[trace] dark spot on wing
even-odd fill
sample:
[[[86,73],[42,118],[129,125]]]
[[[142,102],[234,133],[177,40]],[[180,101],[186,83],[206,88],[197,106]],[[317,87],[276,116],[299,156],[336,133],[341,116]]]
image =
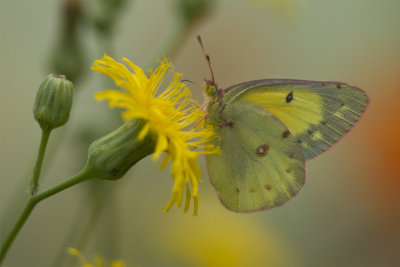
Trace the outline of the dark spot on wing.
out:
[[[264,187],[267,191],[271,191],[272,189],[272,185],[268,184],[267,183]]]
[[[269,149],[270,148],[268,144],[263,144],[259,146],[256,149],[256,155],[260,157],[262,157],[266,156]]]
[[[288,103],[292,101],[293,99],[293,91],[291,91],[286,97],[286,102]]]
[[[336,88],[338,89],[342,88],[342,84],[336,84]]]
[[[282,133],[282,138],[287,138],[290,134],[291,133],[287,130]]]

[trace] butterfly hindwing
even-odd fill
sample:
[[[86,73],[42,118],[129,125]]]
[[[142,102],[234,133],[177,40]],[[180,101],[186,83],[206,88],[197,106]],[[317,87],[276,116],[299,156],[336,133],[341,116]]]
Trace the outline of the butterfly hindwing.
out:
[[[220,198],[224,205],[233,211],[246,212],[266,209],[281,205],[296,194],[304,184],[305,174],[303,154],[294,137],[281,122],[265,109],[244,101],[239,101],[225,106],[221,114],[224,121],[221,125],[214,125],[214,129],[220,138],[215,140],[217,146],[221,148],[222,154],[212,154],[206,156],[209,173],[211,181],[219,193]]]
[[[368,103],[367,95],[361,90],[343,83],[333,82],[320,82],[293,80],[259,80],[236,85],[227,89],[224,99],[227,106],[231,105],[236,102],[249,102],[264,108],[282,121],[289,130],[295,137],[300,145],[304,154],[306,160],[310,159],[320,154],[344,135],[357,121],[364,111]]]

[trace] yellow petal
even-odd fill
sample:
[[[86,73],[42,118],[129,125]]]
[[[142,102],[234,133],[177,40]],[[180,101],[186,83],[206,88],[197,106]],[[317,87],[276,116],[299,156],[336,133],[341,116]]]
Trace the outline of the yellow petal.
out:
[[[168,147],[168,143],[167,139],[165,135],[158,135],[156,147],[152,158],[154,160],[152,161],[157,161],[159,158],[162,152],[166,151]]]
[[[146,136],[148,133],[150,128],[150,124],[148,123],[144,125],[142,129],[138,135],[138,137],[137,137],[139,141],[143,140]]]
[[[190,206],[190,201],[191,197],[190,190],[189,186],[187,186],[186,197],[184,210],[185,214],[188,210]]]

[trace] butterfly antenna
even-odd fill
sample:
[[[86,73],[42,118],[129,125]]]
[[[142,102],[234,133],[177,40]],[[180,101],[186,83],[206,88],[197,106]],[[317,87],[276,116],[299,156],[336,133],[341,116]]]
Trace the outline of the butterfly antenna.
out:
[[[205,51],[200,35],[198,35],[197,38],[202,50],[205,57],[208,63],[209,68],[211,73],[211,78],[212,78],[211,82],[214,86],[215,85],[214,74],[211,66],[210,57]]]
[[[203,87],[198,83],[194,82],[190,80],[185,79],[180,81],[183,82],[181,83],[188,82],[197,86],[201,88]]]

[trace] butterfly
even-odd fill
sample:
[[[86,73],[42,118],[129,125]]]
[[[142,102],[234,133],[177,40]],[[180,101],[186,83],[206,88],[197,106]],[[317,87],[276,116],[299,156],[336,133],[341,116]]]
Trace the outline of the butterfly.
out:
[[[282,79],[270,79],[249,81],[232,86],[224,90],[218,87],[214,80],[209,57],[205,52],[200,37],[198,38],[211,71],[212,79],[206,81],[205,91],[208,101],[204,123],[208,126],[212,126],[219,138],[213,140],[214,145],[220,147],[222,153],[205,155],[211,182],[215,187],[224,206],[233,211],[240,212],[248,212],[264,210],[283,205],[300,191],[305,181],[305,161],[313,158],[325,151],[351,129],[363,114],[368,104],[368,98],[365,92],[358,88],[341,82],[328,82]]]

